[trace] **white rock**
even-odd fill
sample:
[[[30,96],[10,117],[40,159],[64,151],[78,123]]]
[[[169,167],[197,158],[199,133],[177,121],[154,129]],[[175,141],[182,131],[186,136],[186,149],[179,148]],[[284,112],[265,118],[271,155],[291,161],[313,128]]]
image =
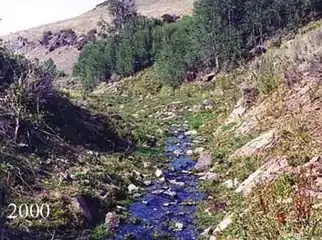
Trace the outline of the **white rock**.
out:
[[[150,180],[145,180],[144,183],[146,186],[150,186],[152,183],[152,181]]]
[[[183,187],[185,184],[184,182],[178,182],[175,180],[169,180],[170,183],[177,186]]]
[[[175,191],[171,191],[169,189],[168,191],[164,191],[163,194],[164,194],[171,197],[175,197],[176,196],[176,192]]]
[[[249,175],[247,179],[243,181],[235,191],[237,193],[241,193],[245,196],[248,195],[257,184],[273,181],[275,179],[286,170],[289,166],[287,159],[285,156],[278,156],[269,160],[263,165],[258,169],[250,175]]]
[[[138,192],[139,188],[140,187],[135,186],[134,184],[130,184],[128,187],[128,192],[131,193]]]
[[[203,147],[197,147],[194,151],[195,154],[200,154],[204,152],[205,150],[205,148]]]
[[[158,190],[155,190],[151,192],[152,194],[157,195],[158,195],[164,192],[164,190],[160,190],[162,189]]]
[[[202,177],[198,178],[201,180],[208,181],[215,181],[219,179],[219,175],[215,173],[209,172],[205,173]]]
[[[181,155],[182,154],[181,150],[178,149],[173,152],[177,157]],[[179,145],[180,147],[180,144]]]
[[[186,154],[189,156],[192,156],[193,155],[193,151],[190,149],[191,150],[187,150]]]
[[[232,215],[228,215],[228,213],[220,223],[219,223],[214,231],[215,233],[219,233],[226,229],[232,222]]]
[[[196,135],[199,133],[195,130],[191,130],[189,131],[188,131],[184,133],[186,136]]]
[[[174,231],[182,231],[184,226],[182,223],[177,222],[176,224],[175,222],[175,227]]]
[[[200,236],[205,237],[209,237],[209,234],[212,229],[212,227],[210,227],[206,229],[200,234]]]
[[[239,185],[239,183],[237,179],[235,178],[234,180],[230,179],[222,183],[222,187],[223,186],[229,189],[233,189],[238,187]]]
[[[143,161],[143,166],[144,168],[148,168],[150,165],[150,163],[144,162]]]
[[[164,183],[166,181],[165,177],[162,177],[158,180],[162,183]]]
[[[158,169],[155,171],[155,175],[158,179],[159,178],[163,176],[163,174],[162,170]]]

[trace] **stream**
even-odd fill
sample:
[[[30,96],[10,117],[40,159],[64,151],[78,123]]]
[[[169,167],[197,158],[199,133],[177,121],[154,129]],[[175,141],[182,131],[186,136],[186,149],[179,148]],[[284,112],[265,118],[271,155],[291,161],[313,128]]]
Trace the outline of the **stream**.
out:
[[[143,240],[163,239],[188,240],[193,240],[198,239],[200,232],[195,223],[196,204],[204,198],[204,194],[199,189],[199,181],[198,177],[190,173],[196,163],[186,153],[190,148],[192,141],[190,137],[185,136],[186,129],[180,129],[178,130],[172,129],[173,136],[168,138],[165,151],[166,156],[169,158],[169,170],[163,170],[165,181],[152,181],[151,185],[146,190],[146,194],[142,197],[133,202],[129,209],[130,216],[139,220],[137,224],[131,223],[125,223],[120,226],[117,232],[116,240],[130,239]]]

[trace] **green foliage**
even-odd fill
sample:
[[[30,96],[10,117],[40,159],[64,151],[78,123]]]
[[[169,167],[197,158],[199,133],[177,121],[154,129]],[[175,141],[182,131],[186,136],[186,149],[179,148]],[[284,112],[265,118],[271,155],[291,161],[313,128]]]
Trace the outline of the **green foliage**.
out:
[[[94,230],[93,230],[91,235],[91,239],[96,240],[101,240],[106,239],[106,238],[111,236],[111,233],[109,232],[109,228],[106,224],[102,224],[97,226],[96,226]]]
[[[201,127],[203,123],[210,119],[212,119],[216,117],[216,113],[210,112],[201,112],[199,113],[194,115],[189,118],[188,120],[190,127],[197,130]]]
[[[65,72],[64,71],[60,71],[58,70],[56,65],[53,59],[51,58],[47,59],[49,60],[44,61],[42,65],[43,65],[44,71],[51,74],[52,76],[60,78],[58,77],[65,77],[67,76]]]
[[[99,42],[86,48],[82,53],[75,67],[75,74],[83,79],[85,88],[89,89],[96,86],[98,82],[107,80],[114,73],[123,76],[128,76],[154,64],[156,72],[162,82],[174,87],[180,86],[185,79],[189,80],[195,78],[199,72],[206,68],[216,67],[217,70],[230,69],[238,64],[244,58],[250,58],[249,50],[262,43],[270,37],[277,35],[284,29],[295,29],[321,12],[321,0],[294,0],[290,1],[282,0],[222,0],[198,0],[195,4],[195,10],[192,17],[184,17],[178,22],[171,24],[162,24],[156,20],[150,20],[141,16],[134,15],[121,24],[122,28],[107,42]]]
[[[185,17],[180,21],[174,24],[169,25],[165,25],[157,31],[155,33],[155,48],[156,50],[158,45],[158,51],[157,51],[155,68],[158,74],[165,83],[169,85],[174,87],[178,87],[183,81],[186,73],[193,64],[197,62],[198,58],[198,45],[194,40],[193,36],[194,36],[195,25],[193,17]]]
[[[108,47],[113,45],[113,41],[109,40],[110,41],[102,41],[93,43],[87,46],[82,52],[74,68],[74,74],[81,77],[83,85],[85,90],[90,90],[94,88],[100,81],[104,81],[110,77],[110,71],[112,67],[111,61],[114,52],[112,47],[110,48]]]
[[[156,20],[150,20],[144,17],[138,17],[127,23],[120,33],[107,40],[98,41],[86,47],[81,54],[74,68],[74,75],[78,76],[82,79],[85,90],[91,90],[101,82],[109,80],[113,73],[122,76],[128,76],[133,74],[152,64],[154,59],[152,47],[153,43],[152,38],[152,30],[155,26],[160,24],[160,22]]]

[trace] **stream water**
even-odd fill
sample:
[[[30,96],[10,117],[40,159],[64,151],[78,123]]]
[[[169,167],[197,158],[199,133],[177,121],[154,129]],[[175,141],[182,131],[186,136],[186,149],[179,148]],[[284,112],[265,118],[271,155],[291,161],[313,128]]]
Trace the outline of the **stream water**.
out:
[[[129,214],[140,221],[137,224],[127,223],[121,225],[118,230],[116,240],[127,239],[145,240],[162,239],[191,240],[198,239],[200,232],[195,223],[196,204],[204,198],[203,194],[199,189],[199,178],[188,171],[192,170],[196,162],[191,159],[186,153],[190,147],[192,140],[184,134],[185,129],[173,130],[173,137],[169,138],[166,145],[165,154],[170,160],[169,170],[164,170],[165,181],[155,181],[148,187],[145,195],[130,205]]]

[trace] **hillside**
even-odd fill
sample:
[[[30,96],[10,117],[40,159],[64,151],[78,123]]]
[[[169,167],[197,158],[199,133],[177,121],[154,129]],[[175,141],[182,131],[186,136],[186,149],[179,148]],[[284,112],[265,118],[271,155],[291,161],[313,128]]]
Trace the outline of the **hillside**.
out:
[[[83,34],[87,34],[90,30],[97,28],[97,23],[102,20],[109,22],[111,19],[109,15],[107,6],[99,6],[77,17],[49,24],[44,25],[4,36],[0,37],[18,53],[20,53],[31,59],[33,58],[37,58],[41,60],[45,60],[52,58],[55,62],[58,68],[70,74],[80,52],[76,48],[68,46],[62,47],[54,51],[48,53],[48,50],[43,46],[38,43],[42,38],[44,32],[49,31],[55,33],[61,31],[59,30],[71,29],[79,36]],[[181,16],[187,14],[191,14],[194,0],[139,0],[136,1],[138,12],[146,16],[151,17],[160,18],[164,13],[174,14]],[[20,48],[16,47],[19,43],[18,38],[21,37],[25,39],[26,45]]]
[[[280,48],[268,43],[268,52],[232,72],[218,75],[210,82],[185,84],[174,92],[167,88],[158,89],[153,70],[149,69],[112,87],[103,84],[88,96],[88,100],[91,106],[96,106],[101,112],[116,108],[128,113],[148,126],[185,122],[189,125],[195,143],[187,153],[192,155],[203,168],[195,173],[201,182],[201,188],[208,197],[198,205],[197,222],[206,230],[200,235],[200,239],[269,239],[321,239],[322,233],[319,224],[321,220],[321,184],[322,124],[321,58],[320,60],[322,42],[321,35],[322,28],[321,21],[311,23],[299,31],[293,39],[283,39]],[[97,102],[110,102],[111,106],[98,106]]]

